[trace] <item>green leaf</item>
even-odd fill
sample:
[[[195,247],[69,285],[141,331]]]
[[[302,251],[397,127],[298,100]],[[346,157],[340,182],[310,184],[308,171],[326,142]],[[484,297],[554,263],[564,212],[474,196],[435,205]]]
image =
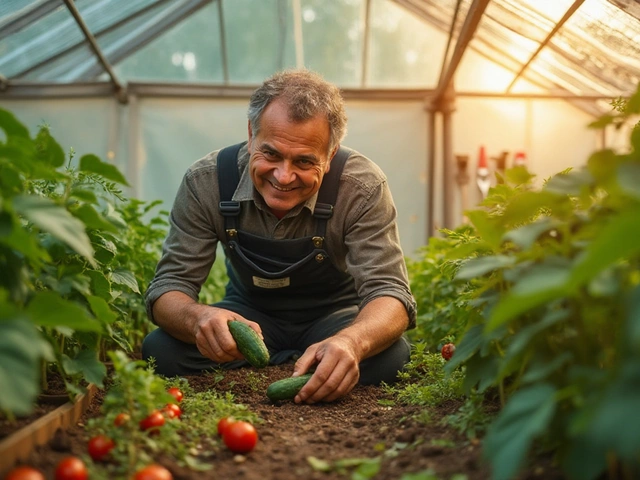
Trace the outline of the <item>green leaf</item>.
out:
[[[640,200],[640,164],[634,163],[625,163],[620,165],[617,172],[617,177],[618,183],[623,191],[636,199]]]
[[[0,410],[18,415],[25,415],[31,413],[36,398],[40,391],[40,367],[42,359],[53,361],[53,352],[50,345],[43,338],[35,326],[30,322],[21,318],[14,318],[9,320],[5,318],[0,323],[0,392]]]
[[[70,190],[70,196],[79,200],[92,204],[98,204],[98,200],[94,191],[75,187]]]
[[[4,130],[7,137],[21,137],[26,139],[30,139],[29,131],[12,113],[7,110],[0,108],[0,129]]]
[[[460,342],[456,347],[456,351],[452,358],[448,361],[444,368],[448,374],[452,373],[455,369],[457,367],[462,364],[470,358],[480,349],[484,342],[483,325],[474,325],[465,334]]]
[[[640,353],[640,286],[636,286],[630,293],[628,299],[627,316],[625,330],[626,328],[626,336],[625,340],[629,342],[636,354]]]
[[[74,359],[72,359],[66,355],[63,355],[63,365],[66,372],[72,375],[80,373],[87,382],[92,383],[101,388],[103,387],[103,380],[106,375],[106,367],[98,358],[97,351],[93,350],[81,350]]]
[[[586,248],[584,254],[576,263],[571,273],[570,281],[571,287],[577,287],[589,281],[605,269],[622,259],[629,259],[640,253],[640,221],[638,221],[638,213],[635,208],[631,208],[611,217],[606,225],[599,230],[597,236]]]
[[[516,261],[515,257],[511,257],[504,255],[493,255],[487,256],[473,258],[463,263],[455,278],[457,280],[470,280],[479,277],[496,270],[500,270],[504,268],[513,266]]]
[[[552,300],[570,294],[571,290],[568,282],[570,271],[567,266],[542,264],[533,266],[530,271],[523,275],[508,294],[501,298],[492,311],[486,326],[486,331],[491,331],[523,313]]]
[[[54,292],[46,291],[41,291],[36,293],[28,305],[26,310],[35,324],[50,327],[67,327],[79,331],[89,331],[98,332],[102,331],[102,325],[95,319],[89,316],[88,312],[83,308],[77,304],[62,298]]]
[[[43,163],[55,169],[65,164],[65,155],[63,149],[51,135],[47,127],[41,127],[35,139],[36,147],[36,157]],[[47,169],[42,172],[47,172]]]
[[[564,352],[550,360],[546,359],[535,359],[531,364],[522,378],[522,384],[539,382],[572,360],[574,356],[571,352]]]
[[[21,214],[40,229],[49,233],[56,238],[65,243],[71,248],[86,259],[95,267],[95,261],[93,257],[93,250],[89,239],[85,231],[85,227],[83,223],[72,215],[65,209],[59,206],[47,198],[31,195],[22,195],[13,198],[13,205],[17,213]]]
[[[566,201],[566,198],[557,194],[546,190],[536,192],[532,191],[523,192],[514,197],[505,205],[502,217],[504,223],[510,225],[521,225],[533,221],[536,216],[539,215],[541,210],[562,202]]]
[[[616,117],[610,114],[605,114],[600,117],[596,120],[592,122],[588,125],[588,128],[598,129],[602,129],[613,122]]]
[[[529,224],[508,232],[504,236],[504,241],[511,241],[522,249],[527,250],[531,248],[540,236],[542,234],[554,228],[555,223],[550,218],[543,218],[533,223]]]
[[[105,324],[110,324],[114,322],[117,318],[117,314],[112,311],[108,303],[102,298],[95,296],[90,296],[86,298],[88,301],[92,311],[96,317]]]
[[[330,472],[332,468],[330,463],[324,460],[319,459],[313,456],[308,456],[307,461],[314,470],[324,472]]]
[[[479,236],[484,240],[496,251],[500,246],[502,241],[502,237],[505,231],[499,220],[493,217],[490,217],[488,213],[482,210],[474,210],[466,212],[466,214],[470,221],[475,227]]]
[[[81,220],[87,228],[112,232],[116,233],[118,232],[118,228],[108,221],[91,205],[87,204],[84,204],[73,211],[73,215]]]
[[[491,464],[493,472],[492,480],[508,480],[513,478],[523,463],[533,440],[546,430],[555,412],[555,388],[548,384],[538,384],[518,391],[508,400],[504,408],[489,428],[484,443],[484,454]]]
[[[127,186],[129,186],[124,175],[120,172],[116,166],[102,161],[96,155],[88,154],[90,155],[85,155],[80,159],[79,166],[79,170],[89,173],[94,173],[100,175],[106,179]]]
[[[591,187],[593,183],[593,178],[587,170],[581,169],[583,170],[572,171],[565,173],[556,174],[549,180],[545,186],[545,190],[550,192],[577,196],[584,192],[582,191]]]
[[[105,300],[111,300],[111,284],[102,271],[96,270],[88,270],[84,272],[91,279],[91,291],[96,295]]]
[[[112,272],[111,277],[111,282],[115,283],[129,287],[132,291],[136,293],[140,293],[139,286],[134,274],[130,270],[119,268]]]

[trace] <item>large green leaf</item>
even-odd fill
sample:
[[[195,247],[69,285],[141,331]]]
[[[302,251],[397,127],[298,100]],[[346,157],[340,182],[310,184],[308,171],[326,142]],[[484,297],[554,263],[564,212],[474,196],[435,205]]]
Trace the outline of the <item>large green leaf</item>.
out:
[[[489,216],[487,212],[480,210],[467,211],[466,214],[470,221],[475,227],[479,237],[485,241],[495,250],[496,250],[500,247],[505,230],[498,219]]]
[[[455,353],[453,356],[445,366],[445,370],[449,375],[457,367],[473,356],[481,347],[485,341],[483,334],[483,325],[475,325],[467,331],[460,342],[456,347]]]
[[[93,383],[99,387],[103,387],[103,380],[106,374],[106,368],[104,364],[99,361],[97,353],[95,350],[83,350],[78,353],[76,357],[72,359],[64,354],[63,359],[63,365],[66,372],[70,374],[74,374],[81,373],[82,375],[89,383]]]
[[[555,411],[555,388],[548,384],[539,384],[517,391],[507,402],[504,408],[489,428],[484,443],[484,454],[491,464],[493,472],[492,480],[511,480],[522,465],[531,445],[532,441],[545,431],[551,420]]]
[[[102,326],[96,319],[91,317],[86,310],[77,304],[62,298],[56,293],[48,291],[39,291],[33,298],[28,305],[26,311],[31,317],[35,324],[50,327],[65,327],[80,331],[89,331],[98,332],[102,331]]]
[[[16,211],[42,230],[48,232],[56,238],[65,243],[75,251],[87,259],[91,264],[95,265],[92,246],[85,230],[85,225],[79,220],[72,215],[65,209],[47,198],[31,195],[22,195],[13,198],[13,205]]]
[[[575,265],[571,273],[570,282],[573,287],[579,286],[593,279],[597,274],[621,259],[629,259],[640,254],[640,223],[637,210],[633,207],[610,218],[609,222],[599,230],[597,237],[589,244],[580,260]]]
[[[640,200],[640,164],[634,163],[626,163],[619,166],[617,174],[618,174],[618,183],[623,191],[636,199]]]
[[[140,293],[140,292],[137,280],[132,272],[130,270],[119,268],[113,271],[111,275],[111,282],[119,284],[124,285],[130,288],[134,293]]]
[[[36,145],[36,157],[44,164],[52,168],[43,170],[44,173],[46,174],[52,170],[62,166],[65,162],[65,155],[62,148],[50,134],[50,133],[47,127],[41,127],[35,139]],[[49,178],[48,176],[44,178]]]
[[[512,266],[515,264],[515,257],[512,257],[504,255],[492,255],[490,256],[486,256],[473,258],[465,262],[461,267],[456,276],[456,280],[470,280],[484,275],[497,270]]]
[[[555,193],[571,195],[580,195],[585,188],[590,188],[593,183],[593,178],[589,172],[583,169],[555,175],[549,180],[545,186],[545,190]]]
[[[102,161],[95,155],[89,154],[84,156],[80,159],[79,166],[79,170],[89,173],[94,173],[100,175],[106,179],[119,183],[126,186],[129,186],[124,175],[120,172],[116,166]]]
[[[531,248],[542,233],[544,233],[552,229],[555,224],[550,218],[543,218],[533,223],[532,223],[510,231],[504,235],[504,239],[512,242],[524,250]]]
[[[0,393],[0,410],[11,412],[17,415],[28,414],[32,411],[35,399],[40,392],[40,373],[42,360],[53,360],[53,353],[50,346],[42,337],[40,333],[31,322],[20,318],[15,318],[10,320],[0,320]]]
[[[626,333],[625,340],[630,344],[636,355],[640,355],[640,286],[636,286],[629,294],[628,303],[628,310],[626,324]]]
[[[113,232],[118,232],[118,228],[110,222],[105,219],[92,205],[84,204],[73,211],[73,215],[81,220],[85,225],[88,228]]]
[[[13,136],[25,138],[29,139],[29,132],[27,128],[21,123],[17,119],[12,113],[4,109],[0,108],[0,128],[6,133],[7,137],[13,137]]]
[[[114,322],[117,318],[117,314],[111,310],[108,303],[104,299],[97,296],[90,296],[86,298],[90,305],[92,311],[96,317],[105,324],[110,324]]]
[[[519,279],[510,292],[501,299],[491,312],[491,316],[486,326],[487,331],[491,331],[522,314],[545,303],[557,298],[570,294],[571,290],[568,282],[570,271],[566,265],[559,265],[544,264],[536,265]]]

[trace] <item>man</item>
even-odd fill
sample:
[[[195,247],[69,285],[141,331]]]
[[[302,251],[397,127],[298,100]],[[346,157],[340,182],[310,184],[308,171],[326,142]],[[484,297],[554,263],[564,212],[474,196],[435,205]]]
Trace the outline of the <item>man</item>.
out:
[[[408,287],[407,272],[397,233],[396,210],[383,173],[374,163],[357,152],[339,147],[346,132],[346,116],[340,90],[308,70],[292,70],[275,74],[252,94],[248,114],[248,141],[207,155],[189,168],[180,185],[170,217],[170,229],[156,273],[146,294],[148,315],[159,326],[143,342],[143,358],[155,357],[158,372],[167,376],[191,374],[220,365],[231,368],[244,363],[226,322],[234,318],[248,324],[262,336],[270,352],[272,365],[300,356],[294,364],[294,376],[316,369],[311,379],[294,399],[298,402],[332,401],[348,393],[358,382],[366,384],[391,383],[409,358],[410,348],[402,333],[415,325],[415,302]],[[210,306],[197,303],[198,295],[214,261],[218,242],[224,247],[229,278],[224,300]]]

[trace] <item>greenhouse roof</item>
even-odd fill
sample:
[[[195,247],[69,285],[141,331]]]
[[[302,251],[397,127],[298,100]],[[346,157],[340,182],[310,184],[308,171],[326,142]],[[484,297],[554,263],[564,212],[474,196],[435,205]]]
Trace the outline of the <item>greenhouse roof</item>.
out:
[[[301,65],[316,70],[355,96],[358,92],[399,97],[414,95],[442,98],[452,87],[470,49],[504,70],[487,85],[473,90],[456,88],[459,95],[565,98],[595,114],[607,110],[610,99],[631,94],[640,82],[640,1],[631,0],[333,0],[40,0],[3,0],[0,4],[0,91],[7,96],[70,95],[119,93],[122,100],[131,90],[155,87],[155,91],[226,95],[243,92],[277,70]]]

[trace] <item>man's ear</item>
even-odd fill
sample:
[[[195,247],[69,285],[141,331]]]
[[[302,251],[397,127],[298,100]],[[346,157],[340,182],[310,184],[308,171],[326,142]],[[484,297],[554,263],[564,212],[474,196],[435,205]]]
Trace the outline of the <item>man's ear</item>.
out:
[[[248,143],[247,143],[249,151],[251,151],[252,139],[253,137],[251,123],[252,122],[248,121]]]
[[[331,164],[331,161],[338,151],[340,147],[340,145],[337,145],[331,153],[328,158],[328,161],[325,169],[325,173],[329,172]]]

